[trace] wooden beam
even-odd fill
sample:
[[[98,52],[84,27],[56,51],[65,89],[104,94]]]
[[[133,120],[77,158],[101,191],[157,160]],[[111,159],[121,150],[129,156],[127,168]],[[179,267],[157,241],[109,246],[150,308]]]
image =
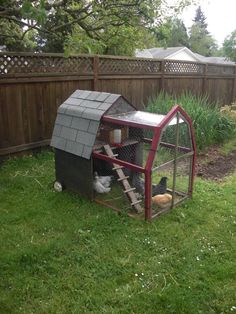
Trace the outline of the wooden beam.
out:
[[[99,58],[96,54],[96,56],[94,56],[93,61],[93,76],[94,74],[93,81],[93,89],[94,91],[98,91],[98,85],[99,75],[98,77],[99,73]]]
[[[232,96],[232,104],[235,100],[236,102],[236,66],[235,64],[234,71],[234,77],[233,81]]]
[[[50,139],[46,139],[48,140],[44,140],[36,142],[24,144],[16,146],[8,147],[9,148],[4,148],[0,149],[0,156],[11,154],[22,151],[29,150],[35,148],[46,146],[48,146],[50,143]]]

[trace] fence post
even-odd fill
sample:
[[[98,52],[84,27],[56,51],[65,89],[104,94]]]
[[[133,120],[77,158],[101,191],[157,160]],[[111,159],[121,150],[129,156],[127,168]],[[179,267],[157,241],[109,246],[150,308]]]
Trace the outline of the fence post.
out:
[[[208,68],[208,64],[206,63],[205,62],[204,66],[203,81],[202,94],[206,94],[207,92],[207,80]]]
[[[165,85],[165,75],[164,77],[165,73],[165,60],[161,60],[161,85],[160,87],[161,91],[164,91]]]
[[[236,64],[234,67],[234,76],[233,80],[232,95],[232,104],[235,100],[236,102]]]
[[[95,55],[93,59],[93,77],[94,75],[93,80],[93,90],[96,91],[98,90],[98,84],[99,76],[98,78],[99,70],[99,56],[97,55]]]

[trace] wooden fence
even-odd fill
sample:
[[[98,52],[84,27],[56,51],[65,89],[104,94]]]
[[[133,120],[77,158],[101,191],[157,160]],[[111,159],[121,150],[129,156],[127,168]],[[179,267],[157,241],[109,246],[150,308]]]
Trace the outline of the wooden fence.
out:
[[[139,109],[146,105],[149,97],[155,97],[161,90],[178,95],[184,91],[190,91],[194,94],[208,94],[211,101],[218,101],[222,104],[229,104],[236,99],[236,66],[196,63],[192,62],[165,60],[158,60],[137,58],[84,55],[75,56],[67,58],[59,54],[2,53],[0,55],[0,155],[5,155],[49,144],[52,132],[57,108],[75,89],[83,89],[103,91],[122,94]]]

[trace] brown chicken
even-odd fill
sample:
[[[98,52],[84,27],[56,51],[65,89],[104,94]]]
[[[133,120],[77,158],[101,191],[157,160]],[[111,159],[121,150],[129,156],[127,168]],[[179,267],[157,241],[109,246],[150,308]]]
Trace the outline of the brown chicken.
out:
[[[165,207],[169,205],[172,199],[172,195],[167,193],[163,194],[159,194],[152,197],[152,200],[155,205],[161,207]]]

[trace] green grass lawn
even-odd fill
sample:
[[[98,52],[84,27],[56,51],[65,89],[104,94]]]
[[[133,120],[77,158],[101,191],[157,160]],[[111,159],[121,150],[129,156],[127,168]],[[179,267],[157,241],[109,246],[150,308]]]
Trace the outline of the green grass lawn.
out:
[[[111,210],[81,198],[77,195],[68,192],[58,193],[54,192],[52,185],[54,178],[54,167],[53,152],[44,152],[35,157],[27,157],[9,160],[3,164],[0,170],[0,236],[1,240],[0,263],[0,313],[144,313],[185,313],[189,314],[200,313],[231,313],[236,310],[235,290],[235,263],[236,257],[234,232],[236,227],[236,173],[228,178],[221,184],[197,179],[195,185],[194,198],[151,223],[133,219],[123,215],[118,215]]]

